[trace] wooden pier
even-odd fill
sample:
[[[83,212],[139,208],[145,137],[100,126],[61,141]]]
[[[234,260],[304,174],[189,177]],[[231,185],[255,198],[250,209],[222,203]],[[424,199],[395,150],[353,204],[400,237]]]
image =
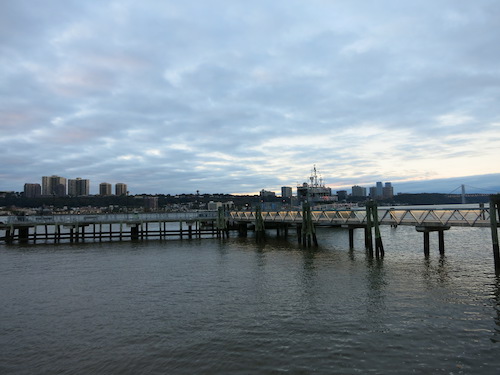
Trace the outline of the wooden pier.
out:
[[[93,242],[135,240],[176,238],[185,239],[215,237],[220,237],[226,225],[222,225],[215,212],[193,212],[154,214],[73,215],[27,216],[18,216],[0,217],[0,224],[0,241],[7,243],[33,243],[42,242],[51,243],[95,241]]]
[[[373,237],[372,230],[375,230],[375,256],[384,257],[384,249],[378,225],[390,225],[394,227],[401,225],[410,225],[423,234],[423,244],[425,257],[430,255],[430,232],[438,232],[439,251],[442,256],[445,250],[444,232],[452,227],[491,227],[493,250],[496,273],[500,275],[500,257],[498,241],[498,224],[500,220],[500,195],[491,196],[490,208],[472,208],[451,207],[411,208],[377,207],[376,202],[368,202],[365,209],[344,209],[324,211],[316,211],[305,205],[302,210],[276,211],[262,211],[259,207],[254,211],[202,211],[166,213],[83,215],[17,216],[8,216],[0,217],[0,240],[6,243],[53,242],[115,241],[176,238],[228,238],[230,229],[237,229],[240,236],[246,236],[249,228],[254,230],[257,240],[263,239],[267,229],[276,229],[278,237],[283,233],[286,237],[291,226],[296,227],[298,242],[304,246],[318,245],[315,226],[339,227],[349,229],[349,247],[354,249],[354,229],[363,229],[365,234],[365,246],[370,256],[374,256]]]

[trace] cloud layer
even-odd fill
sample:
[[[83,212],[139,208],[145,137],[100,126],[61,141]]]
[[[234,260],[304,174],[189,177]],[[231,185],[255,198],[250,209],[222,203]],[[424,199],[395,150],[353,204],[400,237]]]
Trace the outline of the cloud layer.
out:
[[[46,1],[42,7],[25,0],[0,3],[0,148],[2,152],[0,190],[21,190],[24,182],[39,182],[43,175],[90,178],[93,193],[100,182],[126,182],[131,193],[158,193],[205,192],[245,193],[305,182],[314,163],[319,168],[326,183],[334,188],[356,184],[369,186],[376,181],[400,182],[498,173],[500,156],[500,48],[500,4],[497,0],[473,2],[464,0],[404,2],[398,1],[193,1]]]

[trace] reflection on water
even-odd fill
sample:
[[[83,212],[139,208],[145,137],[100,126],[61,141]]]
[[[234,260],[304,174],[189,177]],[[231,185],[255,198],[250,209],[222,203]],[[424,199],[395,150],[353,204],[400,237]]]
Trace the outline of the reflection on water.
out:
[[[384,288],[386,284],[385,277],[385,273],[383,265],[383,258],[375,258],[367,256],[366,258],[367,272],[367,313],[369,318],[379,322],[382,322],[382,314],[385,309],[385,295]]]
[[[492,295],[493,307],[496,313],[495,317],[494,318],[496,326],[494,329],[494,333],[493,335],[492,342],[496,343],[500,343],[500,277],[496,277],[495,283],[492,286]]]
[[[441,254],[438,259],[431,259],[428,257],[423,258],[422,276],[427,286],[431,289],[437,286],[437,285],[446,286],[450,279],[448,272],[446,256]]]

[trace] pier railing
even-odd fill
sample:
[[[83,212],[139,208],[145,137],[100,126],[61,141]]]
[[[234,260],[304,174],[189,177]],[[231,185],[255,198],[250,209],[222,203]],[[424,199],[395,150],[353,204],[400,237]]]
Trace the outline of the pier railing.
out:
[[[6,216],[0,217],[0,224],[7,225],[31,225],[58,224],[62,225],[73,224],[115,223],[154,222],[168,222],[213,220],[217,218],[217,211],[194,211],[192,212],[147,213],[128,213],[106,214],[85,214],[79,215],[71,214],[55,215],[11,216]]]
[[[488,208],[476,208],[472,209],[450,208],[443,209],[439,208],[420,209],[388,208],[378,208],[377,211],[379,220],[379,224],[383,225],[446,226],[490,227],[490,216]],[[362,209],[343,209],[341,210],[319,211],[312,210],[311,214],[313,222],[318,225],[366,225],[366,211]],[[299,223],[303,220],[301,211],[261,211],[262,219],[266,222],[295,223]],[[255,213],[250,211],[229,211],[230,219],[234,221],[249,222],[255,221]]]
[[[217,220],[217,211],[194,211],[192,212],[145,213],[128,213],[106,214],[60,215],[6,216],[0,217],[0,224],[5,226],[14,225],[74,224],[115,223],[165,222]],[[378,208],[379,225],[408,225],[419,226],[423,225],[481,227],[490,227],[490,214],[488,208],[429,208],[425,209],[383,208]],[[339,210],[311,211],[312,220],[317,225],[366,225],[366,211],[362,209],[341,209]],[[302,211],[289,210],[287,211],[261,211],[263,222],[290,223],[302,223]],[[236,222],[256,222],[255,211],[230,211],[226,213],[227,219]]]

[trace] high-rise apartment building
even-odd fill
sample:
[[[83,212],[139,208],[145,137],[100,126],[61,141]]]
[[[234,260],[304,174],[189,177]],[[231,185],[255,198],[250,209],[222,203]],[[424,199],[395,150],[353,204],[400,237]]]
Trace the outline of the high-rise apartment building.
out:
[[[383,186],[382,182],[376,182],[376,193],[375,197],[383,197]]]
[[[52,176],[42,176],[42,195],[62,196],[66,196],[66,178],[54,175]]]
[[[30,198],[39,197],[41,194],[41,185],[37,183],[26,183],[24,186],[24,197]]]
[[[116,183],[115,186],[115,195],[119,196],[122,195],[127,195],[127,185],[123,183]]]
[[[393,188],[391,183],[390,182],[386,182],[384,187],[383,190],[383,197],[384,199],[388,199],[393,198],[394,194]]]
[[[69,179],[68,182],[68,195],[73,196],[87,196],[89,195],[90,185],[90,181],[87,179],[83,179],[79,177],[75,179]]]
[[[355,197],[366,197],[367,191],[365,187],[357,186],[359,185],[355,185],[353,186],[352,187],[352,196]]]
[[[346,190],[339,190],[341,191],[336,191],[336,194],[338,198],[338,201],[342,201],[347,200],[347,197],[348,195]]]
[[[292,196],[293,192],[292,187],[283,186],[282,188],[281,186],[281,194],[282,198],[292,198]]]
[[[112,186],[110,183],[102,182],[99,186],[99,195],[104,196],[108,196],[112,195]]]

